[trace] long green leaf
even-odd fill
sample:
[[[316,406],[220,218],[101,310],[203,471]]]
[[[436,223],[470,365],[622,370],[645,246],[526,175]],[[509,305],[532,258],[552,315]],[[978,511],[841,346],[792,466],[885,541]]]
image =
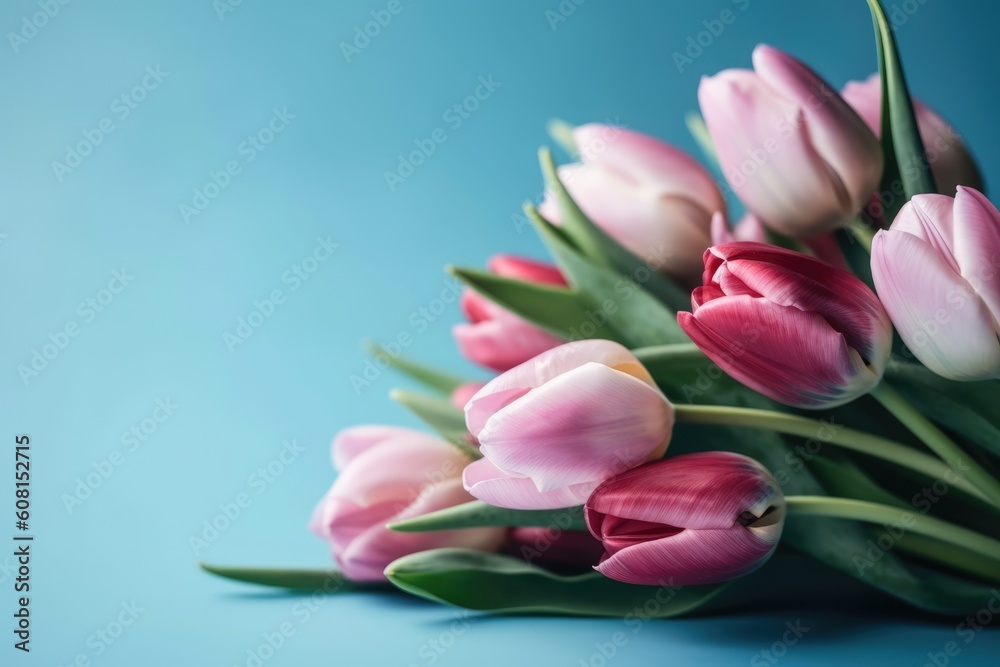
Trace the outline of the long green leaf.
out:
[[[565,530],[587,530],[581,506],[560,509],[540,510],[516,510],[496,507],[481,501],[472,501],[463,504],[408,519],[388,526],[393,530],[401,532],[428,532],[490,526],[530,526],[553,527]]]
[[[467,429],[463,411],[455,406],[447,399],[397,389],[390,392],[390,397],[409,409],[448,441],[472,459],[479,459],[481,455],[476,448],[471,445],[472,441]]]
[[[406,592],[434,601],[475,610],[511,613],[547,613],[580,616],[603,616],[634,617],[638,612],[649,618],[669,618],[694,611],[720,593],[725,586],[674,586],[665,580],[662,586],[640,586],[620,583],[606,578],[596,572],[573,576],[558,575],[514,557],[460,549],[436,549],[406,556],[388,565],[386,574],[390,582]]]
[[[372,586],[348,580],[340,571],[329,569],[247,567],[225,566],[199,563],[200,567],[207,572],[226,579],[274,587],[297,590],[320,590],[330,593],[337,591],[368,588]]]
[[[882,102],[881,139],[886,160],[886,165],[883,177],[882,191],[892,192],[897,183],[901,183],[908,199],[917,194],[936,192],[936,188],[919,132],[909,92],[906,83],[891,25],[887,19],[879,0],[868,0],[875,28],[879,68],[882,85]],[[885,223],[890,224],[894,216],[887,212]]]
[[[587,304],[586,319],[575,322],[571,328],[571,338],[589,338],[602,335],[630,346],[641,346],[690,341],[677,324],[675,312],[653,297],[646,289],[647,283],[635,278],[647,278],[655,274],[647,269],[636,277],[625,275],[591,262],[563,240],[554,226],[543,218],[533,206],[529,205],[524,209],[582,301]]]
[[[432,389],[444,394],[449,394],[461,385],[471,381],[469,380],[405,358],[391,353],[382,346],[372,341],[366,341],[366,348],[371,356],[382,356],[391,367]]]

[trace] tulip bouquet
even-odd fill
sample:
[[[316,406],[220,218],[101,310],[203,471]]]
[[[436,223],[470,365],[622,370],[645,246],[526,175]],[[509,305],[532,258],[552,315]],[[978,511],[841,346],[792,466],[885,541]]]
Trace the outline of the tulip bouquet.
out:
[[[774,48],[760,45],[753,53],[753,70],[728,70],[702,80],[689,126],[748,213],[732,225],[724,195],[707,168],[674,147],[622,127],[553,125],[553,135],[577,161],[558,168],[547,149],[540,154],[548,189],[544,203],[524,209],[556,264],[499,254],[484,270],[451,268],[468,287],[460,303],[468,321],[453,330],[460,352],[498,374],[486,383],[472,382],[374,349],[374,353],[437,393],[394,392],[393,397],[425,420],[435,435],[382,425],[344,430],[333,442],[333,464],[341,473],[315,511],[310,528],[330,545],[338,570],[278,570],[204,566],[215,574],[263,584],[319,590],[392,585],[412,595],[477,610],[602,615],[674,616],[830,583],[854,596],[868,590],[938,614],[967,614],[983,607],[1000,580],[1000,213],[989,201],[969,152],[943,118],[910,97],[889,25],[877,0],[869,0],[877,35],[880,74],[837,92],[805,64]]]

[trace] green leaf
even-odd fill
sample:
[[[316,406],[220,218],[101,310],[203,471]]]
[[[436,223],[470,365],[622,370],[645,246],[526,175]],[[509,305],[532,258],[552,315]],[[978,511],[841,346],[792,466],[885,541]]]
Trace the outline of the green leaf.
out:
[[[571,336],[570,329],[574,323],[587,321],[587,308],[578,294],[568,289],[548,286],[499,276],[486,271],[452,267],[447,270],[458,279],[482,295],[509,310],[518,314],[556,336],[567,339]]]
[[[530,203],[525,208],[526,215],[534,223],[539,234],[548,247],[581,301],[587,306],[584,318],[573,321],[570,331],[570,339],[606,337],[631,347],[690,341],[677,324],[676,313],[657,299],[646,289],[654,277],[660,275],[647,267],[638,270],[638,274],[623,274],[589,260],[566,240],[560,229],[547,222]]]
[[[409,409],[448,441],[472,459],[478,459],[483,456],[471,444],[471,437],[467,429],[463,411],[455,406],[447,399],[397,389],[390,392],[390,397]]]
[[[695,111],[689,111],[684,117],[687,128],[689,132],[699,146],[703,154],[715,168],[719,166],[718,156],[712,139],[705,122],[701,114]]]
[[[641,282],[647,291],[675,311],[688,308],[690,304],[689,294],[661,274],[658,267],[650,265],[619,244],[587,217],[572,198],[559,177],[552,155],[545,147],[538,153],[547,186],[555,197],[562,219],[561,231],[572,240],[578,253],[595,265],[611,270],[620,279],[624,276],[635,282]],[[657,250],[665,260],[671,253],[671,249],[661,248]]]
[[[457,388],[470,380],[441,371],[427,365],[421,364],[390,353],[382,346],[372,341],[366,341],[367,352],[372,356],[381,355],[391,367],[432,389],[444,394],[450,394]]]
[[[574,126],[560,119],[552,119],[547,124],[546,128],[549,135],[555,141],[564,149],[569,156],[575,160],[579,159],[580,155],[580,151],[573,135]]]
[[[390,582],[408,593],[434,601],[475,610],[511,613],[546,613],[579,616],[609,616],[626,617],[643,614],[650,618],[668,618],[688,613],[705,604],[722,591],[726,586],[671,586],[667,581],[661,587],[624,584],[608,579],[595,572],[572,576],[558,575],[514,557],[461,549],[438,549],[409,555],[391,563],[385,571]]]
[[[892,359],[885,372],[908,401],[932,420],[957,433],[996,456],[1000,456],[1000,382],[995,381],[967,382],[952,381],[937,375],[921,365],[904,362]]]
[[[390,525],[390,529],[401,532],[428,532],[490,526],[530,526],[553,527],[565,530],[587,530],[581,506],[558,509],[540,510],[516,510],[496,507],[477,500],[412,518]]]
[[[875,28],[879,67],[882,85],[882,114],[881,139],[886,161],[882,184],[882,191],[892,192],[896,183],[901,183],[908,199],[917,194],[936,192],[934,180],[926,157],[891,26],[878,0],[868,0]],[[895,214],[886,211],[885,224],[892,223]]]
[[[226,579],[280,588],[299,590],[321,590],[328,593],[343,590],[349,590],[372,587],[365,584],[348,580],[340,571],[331,569],[269,568],[224,566],[199,563],[200,567],[207,572]]]

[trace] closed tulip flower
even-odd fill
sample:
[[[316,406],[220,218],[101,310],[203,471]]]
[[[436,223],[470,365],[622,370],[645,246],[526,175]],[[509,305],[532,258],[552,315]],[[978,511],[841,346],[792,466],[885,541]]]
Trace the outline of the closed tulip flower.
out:
[[[725,211],[725,202],[711,175],[692,157],[680,150],[655,138],[618,127],[588,123],[574,129],[573,136],[581,155],[581,162],[560,167],[559,174],[571,195],[586,215],[619,243],[653,267],[683,282],[695,280],[699,270],[698,257],[710,244],[710,220],[715,211]],[[550,221],[558,225],[561,219],[556,202],[548,196],[540,207],[540,212]]]
[[[705,252],[705,284],[692,292],[692,312],[678,313],[679,325],[698,347],[728,374],[753,389],[787,405],[808,408],[822,408],[838,406],[870,391],[881,379],[891,348],[892,328],[888,316],[874,293],[854,275],[812,257],[774,246],[751,242],[736,242],[716,246]]]
[[[544,331],[467,287],[463,292],[460,304],[468,323],[456,325],[453,331],[460,352],[473,362],[498,371],[505,371],[545,351],[561,344],[562,340]],[[555,266],[536,261],[509,255],[496,255],[489,260],[489,270],[500,276],[550,285],[566,286],[565,279]]]
[[[332,487],[315,509],[310,525],[311,530],[329,543],[334,558],[347,578],[356,581],[382,581],[384,568],[394,560],[408,554],[433,548],[450,547],[495,550],[505,541],[505,528],[485,528],[423,533],[394,532],[386,528],[387,524],[474,500],[462,487],[461,474],[468,459],[454,447],[437,438],[413,430],[380,426],[362,426],[344,430],[333,442],[333,463],[340,472]]]
[[[586,503],[585,516],[590,532],[604,543],[605,553],[596,569],[609,578],[626,583],[649,585],[695,585],[722,582],[753,572],[765,563],[776,548],[783,528],[785,509],[783,494],[771,474],[759,463],[742,455],[726,452],[706,452],[680,456],[646,464],[608,480],[596,488]]]
[[[915,98],[912,102],[920,134],[939,193],[953,196],[959,184],[982,190],[982,177],[968,149],[953,128],[942,117]],[[842,96],[857,112],[877,136],[881,130],[881,82],[878,74],[874,74],[863,82],[849,82],[842,90]]]
[[[472,495],[495,506],[519,509],[546,509],[580,505],[600,482],[622,471],[662,456],[669,442],[674,422],[674,409],[635,356],[620,344],[602,340],[572,342],[544,353],[494,379],[470,399],[465,408],[468,430],[477,438],[484,458],[471,463],[464,471],[464,485]]]
[[[959,187],[955,198],[934,194],[916,195],[902,208],[890,229],[877,232],[872,245],[872,273],[877,291],[900,335],[912,353],[931,370],[944,377],[964,381],[1000,378],[1000,218],[1000,214],[983,194],[971,188]]]
[[[851,221],[878,187],[883,168],[883,157],[879,141],[861,118],[829,85],[803,63],[772,47],[760,45],[753,52],[754,70],[731,69],[701,80],[698,93],[701,110],[725,175],[734,191],[765,224],[791,237],[802,238],[830,231]]]

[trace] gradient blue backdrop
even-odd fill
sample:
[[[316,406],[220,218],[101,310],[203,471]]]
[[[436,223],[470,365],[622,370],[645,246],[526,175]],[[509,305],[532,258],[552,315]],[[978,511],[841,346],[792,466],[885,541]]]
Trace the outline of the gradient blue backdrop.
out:
[[[347,595],[330,599],[304,619],[292,607],[302,601],[207,577],[194,562],[326,566],[326,547],[304,529],[309,513],[332,479],[327,444],[337,429],[359,422],[416,423],[385,396],[399,380],[384,373],[358,392],[349,379],[365,369],[360,340],[413,336],[408,355],[468,372],[449,339],[458,308],[436,301],[453,287],[441,271],[447,262],[477,265],[498,249],[540,255],[540,243],[511,217],[541,189],[535,154],[548,119],[615,120],[695,151],[683,125],[701,75],[748,63],[752,46],[766,41],[810,61],[837,86],[876,68],[870,19],[864,2],[687,0],[683,2],[563,0],[564,21],[552,23],[559,1],[478,3],[401,0],[402,11],[348,61],[340,46],[389,2],[186,0],[160,3],[95,0],[48,3],[59,12],[32,19],[46,0],[7,0],[0,8],[0,80],[6,101],[0,108],[0,308],[0,379],[3,407],[0,525],[0,663],[67,666],[81,654],[95,665],[244,665],[265,634],[290,620],[296,632],[266,665],[404,665],[602,664],[592,653],[623,626],[620,620],[485,618],[453,625],[457,611],[397,597]],[[780,660],[784,665],[921,664],[956,636],[953,624],[828,614],[817,607],[796,613],[656,623],[635,634],[608,664],[772,664],[762,653],[797,619],[812,630]],[[890,0],[912,88],[963,132],[989,176],[1000,172],[1000,150],[995,129],[997,5],[986,1]],[[34,468],[33,649],[29,657],[13,650],[9,545],[13,437],[30,433]],[[392,192],[383,174],[440,126],[448,139]],[[246,342],[230,350],[223,336],[276,288],[286,299]],[[253,500],[231,525],[196,553],[188,539],[243,491]],[[188,224],[179,208],[232,160],[241,172]],[[672,59],[726,8],[736,17],[682,72]],[[296,289],[285,275],[327,236],[339,249]],[[949,664],[996,664],[1000,633],[985,631]],[[73,323],[77,333],[37,375],[23,378],[17,368]],[[443,113],[475,91],[481,76],[500,84],[457,128]],[[67,509],[66,498],[118,449],[120,465],[80,504]],[[52,167],[103,123],[111,132],[68,174]],[[267,126],[275,109],[294,116],[253,159],[243,141]],[[96,636],[133,600],[143,611],[111,645]],[[305,450],[269,481],[253,476],[293,439]],[[122,434],[153,416],[159,399],[177,406],[139,445]],[[86,305],[122,270],[133,279],[99,313]],[[115,100],[144,83],[134,110]],[[421,307],[437,314],[420,325]]]

